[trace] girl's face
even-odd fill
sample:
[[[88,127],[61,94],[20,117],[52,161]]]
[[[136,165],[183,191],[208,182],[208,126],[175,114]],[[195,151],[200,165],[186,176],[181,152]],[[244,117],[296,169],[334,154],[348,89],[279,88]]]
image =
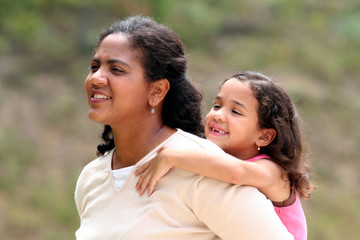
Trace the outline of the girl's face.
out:
[[[213,107],[207,115],[205,121],[205,134],[206,138],[221,147],[224,151],[241,159],[247,159],[255,156],[258,152],[256,143],[256,139],[261,135],[261,131],[258,125],[258,114],[257,116],[258,103],[251,90],[248,84],[233,78],[228,80],[224,83],[215,99]]]
[[[136,123],[143,121],[145,112],[150,112],[150,108],[147,102],[149,94],[149,84],[144,77],[144,70],[134,51],[130,49],[127,38],[120,34],[111,34],[105,38],[97,50],[91,62],[91,69],[85,81],[85,87],[88,98],[89,110],[89,118],[94,121],[114,127],[116,126],[124,128],[128,126],[132,126]]]

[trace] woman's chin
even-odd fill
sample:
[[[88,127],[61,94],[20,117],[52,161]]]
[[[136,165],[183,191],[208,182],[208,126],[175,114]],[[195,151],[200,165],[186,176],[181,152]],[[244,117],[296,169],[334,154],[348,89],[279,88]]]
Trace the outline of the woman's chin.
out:
[[[104,121],[103,116],[101,114],[94,112],[96,111],[89,110],[88,115],[89,119],[95,122],[105,124]]]

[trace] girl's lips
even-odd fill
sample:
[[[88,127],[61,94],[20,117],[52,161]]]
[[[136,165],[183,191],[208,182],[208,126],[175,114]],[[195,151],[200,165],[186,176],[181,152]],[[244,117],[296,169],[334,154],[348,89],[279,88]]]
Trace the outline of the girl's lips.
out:
[[[214,124],[211,124],[209,128],[210,132],[209,130],[209,133],[216,136],[223,136],[228,134],[228,132],[224,129],[218,125]]]

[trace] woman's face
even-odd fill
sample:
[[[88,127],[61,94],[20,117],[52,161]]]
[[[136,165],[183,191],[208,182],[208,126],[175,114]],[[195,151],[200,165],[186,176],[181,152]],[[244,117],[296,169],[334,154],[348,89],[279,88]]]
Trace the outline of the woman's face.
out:
[[[151,111],[147,101],[149,94],[149,84],[144,77],[144,70],[135,53],[134,50],[130,49],[128,39],[120,33],[108,35],[102,42],[98,48],[91,62],[91,69],[85,81],[85,87],[88,98],[89,110],[89,118],[94,121],[114,127],[118,126],[125,128],[141,121],[144,117],[144,113]]]
[[[257,152],[257,147],[255,142],[261,132],[258,126],[258,118],[257,113],[258,103],[251,90],[248,84],[235,79],[230,79],[224,83],[215,99],[213,107],[207,115],[205,121],[205,134],[206,138],[218,145],[226,152],[235,156],[241,159],[247,159],[253,156]]]

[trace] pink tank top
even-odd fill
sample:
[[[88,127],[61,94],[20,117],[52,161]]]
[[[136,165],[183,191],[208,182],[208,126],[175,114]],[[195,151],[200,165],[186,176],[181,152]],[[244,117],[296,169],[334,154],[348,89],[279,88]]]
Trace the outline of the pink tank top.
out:
[[[289,232],[294,236],[294,240],[306,240],[307,238],[307,228],[305,215],[299,198],[297,194],[295,193],[296,194],[295,201],[291,205],[282,207],[278,207],[274,206],[274,209],[277,214]],[[261,159],[269,159],[271,158],[267,155],[265,154],[261,154],[246,160],[247,161],[255,161]]]

